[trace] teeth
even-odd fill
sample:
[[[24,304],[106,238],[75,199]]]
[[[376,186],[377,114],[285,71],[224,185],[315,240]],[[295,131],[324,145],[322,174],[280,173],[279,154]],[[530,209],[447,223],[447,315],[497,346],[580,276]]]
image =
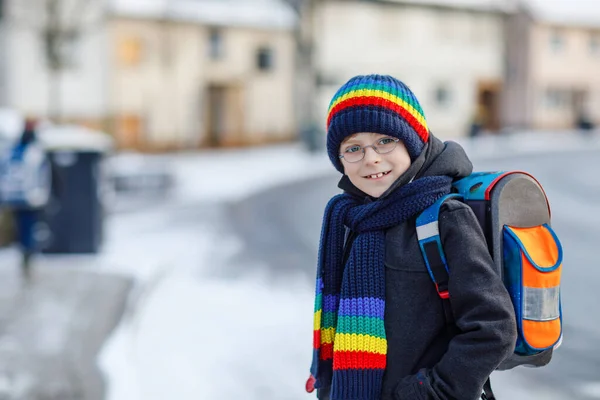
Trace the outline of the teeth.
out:
[[[375,174],[368,176],[373,179],[374,179],[382,177],[385,174],[383,173],[377,173],[379,174]]]

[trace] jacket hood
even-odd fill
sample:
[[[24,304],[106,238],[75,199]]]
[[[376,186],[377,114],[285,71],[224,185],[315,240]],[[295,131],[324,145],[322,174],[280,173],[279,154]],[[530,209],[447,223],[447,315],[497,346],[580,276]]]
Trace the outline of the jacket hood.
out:
[[[448,176],[456,180],[460,179],[467,176],[472,173],[473,166],[462,146],[455,142],[449,141],[443,142],[431,134],[426,146],[418,158],[414,161],[406,172],[396,180],[384,194],[379,198],[383,198],[398,188],[410,182],[415,179],[428,176]],[[338,183],[338,187],[348,193],[364,199],[367,201],[372,201],[376,199],[368,195],[356,187],[345,174]]]

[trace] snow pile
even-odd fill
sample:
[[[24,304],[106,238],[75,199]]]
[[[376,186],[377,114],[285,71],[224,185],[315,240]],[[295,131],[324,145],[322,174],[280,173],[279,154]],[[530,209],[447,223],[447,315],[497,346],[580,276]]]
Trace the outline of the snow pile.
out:
[[[163,18],[212,25],[236,26],[275,29],[291,29],[296,25],[297,17],[293,9],[283,1],[277,0],[136,0],[111,0],[110,8],[113,13],[127,17],[146,18]]]

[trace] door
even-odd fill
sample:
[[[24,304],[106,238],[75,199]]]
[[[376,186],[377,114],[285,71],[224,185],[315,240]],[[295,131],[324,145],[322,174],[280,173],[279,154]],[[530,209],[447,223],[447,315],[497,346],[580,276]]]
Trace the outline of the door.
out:
[[[500,82],[494,81],[484,81],[478,83],[477,92],[477,99],[478,105],[477,109],[479,110],[483,129],[490,131],[498,131],[500,128]]]
[[[227,92],[227,87],[212,85],[208,87],[207,100],[207,144],[212,147],[216,147],[221,145],[226,134],[227,116],[226,102]]]

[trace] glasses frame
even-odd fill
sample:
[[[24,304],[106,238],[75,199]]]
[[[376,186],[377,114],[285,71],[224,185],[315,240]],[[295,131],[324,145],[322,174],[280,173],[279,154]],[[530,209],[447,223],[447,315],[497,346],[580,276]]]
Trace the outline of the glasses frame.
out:
[[[363,146],[359,146],[361,150],[362,155],[361,158],[355,161],[350,161],[344,158],[344,154],[340,154],[338,155],[339,159],[344,159],[345,159],[345,161],[349,163],[355,163],[359,162],[363,160],[365,156],[367,147],[368,148],[372,148],[377,154],[388,154],[392,152],[397,146],[397,145],[400,140],[401,139],[390,137],[384,137],[386,138],[381,138],[377,140],[372,144],[367,146],[361,147]],[[375,144],[379,141],[385,139],[390,139],[394,141],[394,147],[389,150],[389,151],[384,152],[380,152]]]

